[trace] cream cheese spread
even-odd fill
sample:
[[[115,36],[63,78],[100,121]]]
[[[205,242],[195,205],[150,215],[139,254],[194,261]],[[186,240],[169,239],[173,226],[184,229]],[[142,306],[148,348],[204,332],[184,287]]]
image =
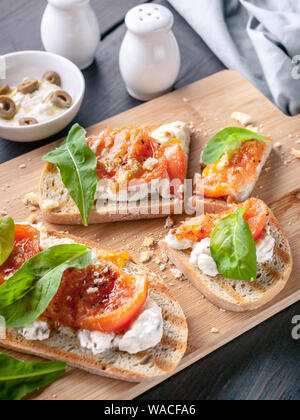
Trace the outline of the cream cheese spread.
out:
[[[18,91],[17,88],[13,88],[11,92],[7,94],[14,102],[17,108],[17,112],[13,119],[9,120],[0,117],[0,124],[10,126],[19,126],[19,120],[23,118],[34,118],[40,123],[47,121],[65,112],[65,109],[55,106],[51,101],[51,94],[62,88],[46,81],[39,81],[39,89],[32,93],[26,94]]]
[[[23,328],[19,328],[19,332],[26,340],[33,341],[42,341],[47,340],[50,336],[50,330],[47,323],[42,321],[35,321],[34,323]]]
[[[172,144],[172,140],[176,139],[180,140],[184,152],[187,158],[188,158],[190,146],[191,137],[191,133],[186,123],[180,121],[176,121],[169,124],[163,125],[161,126],[151,133],[151,137],[152,137],[158,141],[163,145]]]
[[[107,351],[117,349],[131,354],[135,354],[153,347],[157,345],[161,340],[163,336],[163,321],[161,308],[153,301],[148,299],[141,312],[137,318],[123,335],[119,335],[99,332],[95,331],[81,330],[77,331],[77,337],[81,347],[91,351],[95,355],[101,354]],[[41,341],[46,340],[50,337],[51,331],[46,322],[37,321],[32,324],[18,330],[19,334],[27,340],[32,341]],[[68,336],[72,336],[71,329],[63,327],[59,331]]]
[[[199,242],[195,243],[184,239],[185,240],[180,241],[170,232],[164,240],[171,248],[178,250],[183,250],[193,248],[190,257],[190,263],[197,266],[201,272],[211,277],[215,277],[219,274],[217,269],[217,265],[211,255],[210,246],[210,238],[206,238]],[[264,238],[259,240],[256,245],[257,261],[258,264],[262,264],[267,262],[272,259],[274,254],[275,240],[272,236],[268,233]]]

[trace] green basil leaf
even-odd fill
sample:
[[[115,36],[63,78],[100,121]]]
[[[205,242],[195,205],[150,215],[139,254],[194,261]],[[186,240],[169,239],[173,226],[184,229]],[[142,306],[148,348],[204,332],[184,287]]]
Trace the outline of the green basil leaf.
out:
[[[217,266],[219,272],[223,277],[236,280],[249,281],[256,278],[257,274],[257,268],[256,245],[248,224],[242,216],[245,210],[243,209],[238,209],[236,214],[230,215],[218,222],[211,236],[211,254]]]
[[[0,219],[0,266],[1,266],[6,262],[10,255],[14,247],[15,233],[15,226],[14,222],[12,218],[8,216],[6,216]]]
[[[59,377],[66,372],[66,364],[61,362],[50,362],[42,363],[30,362],[26,363],[15,359],[5,354],[0,354],[0,401],[19,400],[27,394],[32,392],[40,388],[47,386]]]
[[[208,165],[212,164],[216,162],[226,153],[230,154],[239,148],[244,141],[256,139],[265,142],[269,141],[264,137],[259,134],[243,128],[237,127],[229,127],[217,133],[212,139],[210,139],[205,148],[202,155],[202,160],[204,164]]]
[[[91,263],[91,253],[86,246],[74,244],[75,245],[59,245],[52,247],[37,255],[28,261],[9,279],[0,287],[0,315],[5,318],[7,328],[20,328],[32,323],[46,310],[59,288],[64,271],[69,268],[75,268],[82,269],[88,267]]]
[[[76,123],[71,129],[65,141],[55,150],[45,155],[42,159],[55,165],[59,168],[62,180],[70,195],[76,204],[80,212],[84,225],[88,227],[88,218],[94,203],[95,194],[98,180],[96,171],[97,165],[97,159],[94,153],[88,146],[86,142],[86,131]]]

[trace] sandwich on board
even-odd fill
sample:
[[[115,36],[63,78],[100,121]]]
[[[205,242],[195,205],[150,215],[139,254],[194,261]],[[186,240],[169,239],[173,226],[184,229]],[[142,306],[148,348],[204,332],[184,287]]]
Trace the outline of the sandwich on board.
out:
[[[177,228],[170,231],[166,238],[160,242],[160,246],[174,264],[206,298],[219,307],[230,311],[239,312],[256,309],[266,304],[279,294],[285,286],[290,276],[292,269],[292,254],[287,238],[274,215],[264,202],[255,198],[251,198],[240,204],[233,204],[226,210],[220,213],[206,214],[186,221]]]
[[[247,129],[239,127],[228,127],[215,135],[206,145],[201,156],[201,165],[203,169],[202,175],[196,173],[194,191],[195,195],[192,199],[192,204],[193,208],[203,209],[206,212],[214,212],[224,211],[229,203],[236,202],[241,203],[249,198],[258,180],[262,170],[272,150],[272,140]]]
[[[183,213],[183,202],[184,182],[187,174],[191,135],[190,131],[186,124],[181,122],[174,122],[167,125],[147,127],[129,127],[117,130],[108,128],[86,139],[86,131],[77,124],[72,128],[66,140],[55,150],[43,157],[48,162],[42,174],[40,186],[40,205],[44,219],[50,223],[61,224],[85,224],[104,223],[117,221],[155,218]]]
[[[5,319],[7,330],[6,339],[1,339],[0,343],[2,347],[61,361],[73,366],[96,374],[128,381],[143,381],[170,374],[176,367],[186,351],[188,330],[186,320],[178,301],[158,276],[133,261],[127,252],[114,252],[95,243],[58,232],[48,232],[43,226],[19,225],[8,216],[0,220],[0,268],[0,315]]]

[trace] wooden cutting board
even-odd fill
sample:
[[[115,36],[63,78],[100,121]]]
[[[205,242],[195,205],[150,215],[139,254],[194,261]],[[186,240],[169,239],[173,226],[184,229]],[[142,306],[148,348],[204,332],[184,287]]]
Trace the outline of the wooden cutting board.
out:
[[[281,142],[282,148],[274,150],[253,194],[265,200],[274,211],[286,232],[292,248],[295,264],[292,276],[285,290],[272,302],[260,310],[241,314],[222,312],[203,298],[188,282],[174,279],[169,269],[161,273],[179,300],[187,317],[189,328],[189,340],[187,352],[177,372],[197,361],[300,299],[300,162],[291,155],[292,147],[300,149],[300,116],[292,118],[285,116],[247,81],[234,71],[224,71],[91,127],[88,131],[90,135],[108,124],[115,128],[133,124],[154,124],[177,120],[193,122],[198,131],[193,137],[189,171],[191,177],[199,168],[200,150],[213,134],[227,126],[235,125],[231,119],[231,114],[235,111],[245,112],[253,116],[253,125],[260,126],[265,135],[271,135],[275,142]],[[71,368],[66,375],[42,392],[31,396],[35,399],[93,399],[133,399],[163,380],[155,381],[144,384],[135,384],[98,377]],[[4,164],[0,165],[0,209],[6,210],[18,222],[24,221],[31,211],[22,204],[22,199],[26,193],[37,190],[40,174],[43,164],[41,157],[55,145],[49,145]],[[156,220],[131,222],[92,226],[88,228],[78,227],[58,227],[58,230],[67,230],[73,234],[102,242],[106,245],[116,249],[129,249],[133,257],[138,259],[144,238],[150,236],[158,239],[164,237],[168,230],[164,228],[165,220]],[[153,261],[147,265],[159,274],[159,266]],[[24,360],[36,360],[36,358],[17,355]],[[220,334],[211,334],[211,328],[217,328]],[[98,106],[106,106],[100,102]],[[176,221],[183,218],[177,217]]]

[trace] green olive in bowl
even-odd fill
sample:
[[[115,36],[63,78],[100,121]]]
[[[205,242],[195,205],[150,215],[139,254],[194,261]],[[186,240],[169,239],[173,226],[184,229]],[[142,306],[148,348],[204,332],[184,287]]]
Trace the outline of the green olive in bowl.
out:
[[[25,79],[18,87],[18,91],[24,94],[30,94],[34,92],[39,89],[39,83],[37,79]]]
[[[73,102],[72,98],[69,93],[63,90],[58,90],[51,95],[51,102],[56,106],[60,108],[70,108]]]
[[[48,71],[50,72],[47,72],[43,75],[42,80],[44,80],[50,83],[58,86],[61,87],[61,79],[60,75],[56,72],[52,71]]]
[[[25,117],[27,118],[20,118],[18,122],[20,126],[28,126],[38,124],[38,122],[35,118],[29,117]]]
[[[16,115],[17,109],[15,103],[10,97],[6,96],[0,96],[0,118],[6,119],[8,120],[12,119]]]

